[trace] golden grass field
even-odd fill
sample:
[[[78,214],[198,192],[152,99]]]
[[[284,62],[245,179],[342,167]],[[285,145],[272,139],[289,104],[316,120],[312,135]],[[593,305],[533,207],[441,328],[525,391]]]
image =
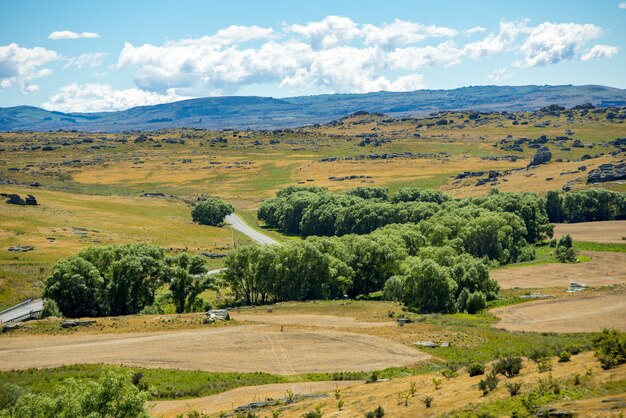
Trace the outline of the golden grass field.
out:
[[[336,192],[362,185],[387,186],[392,192],[403,186],[438,188],[458,197],[487,194],[493,185],[475,186],[475,179],[456,182],[454,176],[463,171],[513,170],[498,181],[499,190],[544,192],[570,185],[574,190],[586,187],[587,172],[601,164],[623,161],[605,141],[626,136],[625,125],[607,121],[602,114],[576,115],[571,119],[526,113],[519,116],[529,124],[514,125],[503,115],[485,115],[480,122],[464,122],[468,114],[450,113],[441,116],[454,122],[445,126],[416,127],[438,119],[428,118],[388,121],[373,114],[346,118],[340,124],[308,127],[280,132],[171,130],[149,133],[150,141],[134,143],[137,133],[93,134],[74,132],[0,133],[0,193],[35,194],[39,207],[0,205],[0,310],[29,297],[40,297],[45,279],[55,262],[88,246],[146,241],[173,250],[226,252],[250,240],[231,229],[201,226],[191,222],[190,205],[200,196],[216,195],[230,202],[249,223],[257,223],[255,212],[261,201],[282,187],[299,184],[324,186]],[[0,337],[1,370],[43,368],[76,363],[97,363],[193,370],[270,372],[293,377],[307,372],[368,371],[394,366],[417,366],[490,353],[492,360],[499,350],[555,340],[590,342],[590,335],[570,333],[596,331],[607,325],[626,330],[623,285],[626,281],[626,252],[584,251],[591,260],[583,263],[516,266],[491,272],[509,298],[531,292],[555,295],[556,299],[510,305],[476,316],[464,314],[424,316],[404,327],[397,326],[393,318],[406,313],[398,303],[355,301],[297,302],[274,305],[272,314],[260,307],[233,312],[234,322],[203,325],[203,314],[167,315],[140,315],[116,318],[99,318],[92,327],[68,330],[60,329],[60,319],[33,321],[29,326]],[[496,392],[484,398],[477,388],[478,379],[463,373],[435,390],[432,380],[442,376],[437,372],[376,383],[346,382],[292,383],[262,387],[245,387],[206,398],[157,402],[152,412],[158,416],[173,416],[195,409],[215,415],[243,403],[282,395],[287,390],[303,393],[328,392],[329,398],[298,402],[282,410],[282,417],[298,417],[320,405],[327,417],[355,417],[381,404],[389,416],[450,416],[483,405],[496,406],[510,398],[502,380]],[[582,416],[615,416],[624,410],[626,367],[602,372],[590,352],[574,356],[571,363],[555,364],[551,375],[566,385],[576,373],[584,376],[585,392],[557,403],[560,409],[577,411]],[[498,143],[509,135],[514,138],[565,135],[568,130],[587,147],[567,150],[551,142],[552,162],[529,170],[525,169],[536,150],[524,146],[524,152],[504,151]],[[578,241],[622,244],[625,221],[557,226],[555,235],[570,234]],[[373,159],[321,162],[322,158],[405,152],[424,154],[418,158]],[[544,378],[528,360],[518,380],[524,382],[522,393],[539,385]],[[360,135],[374,133],[392,140],[379,146],[358,146]],[[450,349],[417,350],[415,341],[450,342]],[[564,291],[571,280],[591,285],[592,290],[569,296]],[[417,385],[417,396],[409,398],[407,407],[397,397],[408,390],[412,381]],[[33,245],[36,250],[24,253],[8,252],[8,246]],[[345,404],[340,412],[332,390],[339,388]],[[615,181],[600,186],[626,192],[624,184]],[[60,142],[53,151],[25,148]],[[433,407],[427,410],[420,400],[427,395],[434,396]],[[227,139],[227,146],[210,146],[210,141],[219,136]],[[333,181],[329,177],[352,176],[371,176],[364,179]],[[184,139],[186,144],[164,144],[166,138]],[[143,197],[143,192],[162,192],[167,197]],[[519,157],[517,162],[497,159],[511,153]],[[298,239],[268,231],[276,240]],[[580,162],[581,155],[605,154]],[[260,416],[272,416],[268,408]]]

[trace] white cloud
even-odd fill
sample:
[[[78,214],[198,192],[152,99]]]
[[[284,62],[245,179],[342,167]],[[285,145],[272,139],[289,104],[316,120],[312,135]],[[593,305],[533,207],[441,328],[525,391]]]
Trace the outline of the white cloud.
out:
[[[428,25],[396,19],[394,22],[378,26],[370,24],[364,24],[362,31],[365,45],[375,45],[387,48],[394,48],[400,45],[405,45],[417,43],[428,38],[445,37],[452,37],[456,35],[457,31],[451,28]]]
[[[0,46],[0,89],[6,89],[16,85],[19,86],[23,94],[32,94],[38,91],[38,86],[32,82],[38,78],[49,76],[53,71],[48,68],[40,68],[59,59],[59,55],[54,51],[39,47],[31,48],[23,48],[13,43],[5,46]]]
[[[98,38],[100,37],[98,33],[90,32],[75,32],[67,30],[61,31],[54,31],[48,35],[48,39],[55,40],[66,40],[88,38]]]
[[[622,2],[621,3],[620,2],[618,6],[619,8],[620,9],[626,9],[626,2]]]
[[[507,73],[507,69],[508,68],[504,67],[502,68],[496,69],[491,73],[488,75],[487,80],[491,82],[497,82],[502,81],[508,79],[512,77],[512,75]]]
[[[524,60],[515,62],[514,65],[521,68],[525,68],[553,64],[576,57],[586,42],[602,36],[602,29],[592,24],[586,24],[564,23],[556,24],[549,22],[545,22],[533,28],[525,42],[521,45],[520,50],[525,56]]]
[[[314,49],[323,49],[348,42],[360,34],[360,30],[355,22],[346,17],[336,16],[327,16],[322,21],[316,22],[310,22],[305,25],[296,24],[283,26],[284,31],[299,34],[305,37],[311,44]]]
[[[387,58],[391,68],[398,69],[404,69],[415,70],[420,68],[438,66],[449,66],[457,64],[461,62],[462,51],[458,49],[452,41],[447,41],[434,46],[398,48],[388,53]]]
[[[105,53],[84,53],[76,57],[72,57],[68,58],[64,68],[68,68],[73,67],[81,69],[82,68],[96,68],[101,65],[103,60],[106,55]]]
[[[71,84],[61,88],[58,93],[52,96],[42,107],[48,110],[53,110],[65,112],[94,112],[122,110],[138,106],[159,104],[186,99],[189,97],[178,96],[175,92],[171,91],[164,95],[144,91],[139,89],[133,88],[121,90],[115,90],[110,85],[104,84]]]
[[[583,61],[587,61],[592,59],[601,58],[610,58],[617,54],[619,50],[618,48],[613,46],[599,44],[594,46],[579,58]]]
[[[519,35],[529,32],[530,30],[527,26],[528,20],[516,21],[511,22],[505,21],[500,22],[498,34],[491,34],[485,37],[484,39],[466,44],[463,49],[463,54],[475,59],[479,59],[485,56],[496,54],[504,51],[505,49],[513,44]]]
[[[488,30],[485,28],[480,26],[476,26],[467,30],[466,33],[470,34],[486,32]]]

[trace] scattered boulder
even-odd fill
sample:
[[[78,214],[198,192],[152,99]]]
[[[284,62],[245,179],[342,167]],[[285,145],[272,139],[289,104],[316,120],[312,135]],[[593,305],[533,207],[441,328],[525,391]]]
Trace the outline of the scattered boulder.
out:
[[[615,164],[609,163],[603,164],[596,168],[592,170],[588,173],[587,183],[589,184],[607,182],[613,181],[622,180],[626,179],[626,162],[622,162]]]
[[[224,309],[212,309],[214,310],[209,310],[206,314],[207,317],[210,318],[224,320],[230,320],[230,316],[228,310]]]
[[[22,205],[36,205],[38,204],[36,198],[32,195],[28,194],[26,198],[22,199],[20,195],[14,194],[7,194],[1,193],[0,195],[4,197],[7,197],[9,199],[5,202],[9,204]]]
[[[21,326],[21,324],[17,323],[8,323],[3,326],[2,331],[4,333],[19,329]]]
[[[12,246],[8,248],[8,251],[15,252],[26,252],[34,250],[36,248],[33,246],[24,245],[22,246]]]
[[[535,155],[532,160],[529,164],[528,167],[536,166],[539,165],[547,163],[551,161],[552,155],[550,151],[547,147],[540,147],[542,148],[538,149]]]
[[[61,323],[61,328],[71,328],[79,326],[89,326],[96,323],[96,320],[67,320]]]

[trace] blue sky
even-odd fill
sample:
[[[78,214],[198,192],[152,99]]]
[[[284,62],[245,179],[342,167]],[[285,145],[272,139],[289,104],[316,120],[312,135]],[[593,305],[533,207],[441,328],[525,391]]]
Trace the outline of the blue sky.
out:
[[[340,92],[353,93],[386,90],[447,89],[472,85],[575,84],[600,84],[626,89],[626,2],[621,0],[571,1],[321,1],[309,2],[287,1],[12,1],[0,0],[0,107],[28,104],[63,111],[109,111],[194,97],[217,95],[258,95],[278,97]]]

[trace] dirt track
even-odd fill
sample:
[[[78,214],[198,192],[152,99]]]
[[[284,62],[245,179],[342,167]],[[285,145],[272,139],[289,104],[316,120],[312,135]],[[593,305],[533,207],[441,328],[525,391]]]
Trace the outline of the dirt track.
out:
[[[167,401],[161,401],[152,403],[150,410],[151,415],[158,417],[173,417],[194,410],[207,414],[215,414],[223,411],[227,411],[244,404],[269,398],[277,399],[285,396],[287,389],[296,394],[322,393],[357,385],[362,385],[363,381],[332,381],[330,382],[310,382],[275,384],[237,388],[223,393],[201,398]]]
[[[161,367],[196,370],[253,372],[258,371],[287,375],[310,372],[357,371],[379,369],[416,363],[430,356],[409,347],[378,337],[325,329],[277,331],[275,326],[251,325],[220,328],[183,331],[99,335],[12,336],[0,337],[0,370],[53,367],[70,364],[92,363],[120,364],[138,367]]]
[[[513,331],[554,332],[590,332],[599,331],[605,328],[615,328],[626,332],[626,290],[622,288],[616,291],[591,294],[580,294],[556,300],[545,300],[495,309],[490,311],[502,320],[493,326]]]
[[[259,315],[241,314],[233,314],[233,318],[239,321],[256,322],[269,324],[288,325],[296,325],[310,327],[335,328],[372,328],[392,326],[396,325],[394,321],[378,322],[372,322],[360,321],[353,318],[327,315],[282,314],[263,314]]]
[[[555,224],[554,236],[558,238],[566,234],[570,234],[575,241],[580,241],[604,243],[626,243],[623,237],[626,237],[626,221],[620,221],[589,222],[569,224]]]
[[[496,280],[503,289],[520,288],[545,288],[558,287],[565,288],[573,281],[593,286],[599,286],[626,283],[626,253],[608,252],[583,252],[583,254],[592,257],[592,261],[576,264],[551,264],[501,269],[490,272],[490,277]]]

